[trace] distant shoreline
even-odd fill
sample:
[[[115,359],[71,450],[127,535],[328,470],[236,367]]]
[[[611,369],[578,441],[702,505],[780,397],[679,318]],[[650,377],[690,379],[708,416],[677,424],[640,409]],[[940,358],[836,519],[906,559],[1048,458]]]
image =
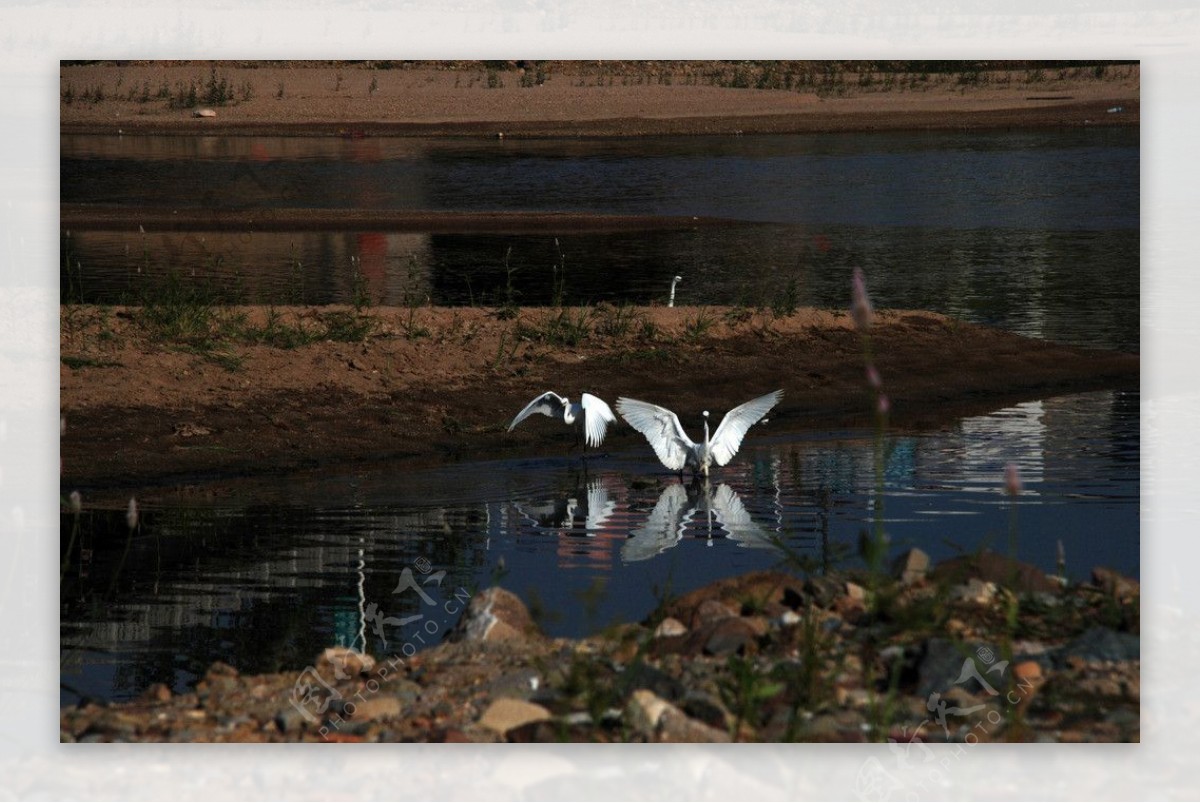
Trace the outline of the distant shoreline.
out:
[[[807,84],[790,89],[741,88],[709,78],[703,84],[694,73],[711,63],[605,62],[608,77],[597,77],[593,64],[558,62],[535,85],[528,70],[486,71],[470,66],[390,69],[295,66],[250,67],[206,62],[69,65],[60,70],[60,134],[142,134],[171,136],[488,137],[492,138],[689,136],[868,132],[872,131],[969,130],[1140,125],[1140,69],[1136,64],[1112,69],[1099,78],[1083,68],[1035,78],[1026,69],[984,73],[973,83],[953,74],[917,75],[845,74],[834,87]],[[783,69],[812,63],[782,61]],[[194,116],[203,108],[216,116]]]

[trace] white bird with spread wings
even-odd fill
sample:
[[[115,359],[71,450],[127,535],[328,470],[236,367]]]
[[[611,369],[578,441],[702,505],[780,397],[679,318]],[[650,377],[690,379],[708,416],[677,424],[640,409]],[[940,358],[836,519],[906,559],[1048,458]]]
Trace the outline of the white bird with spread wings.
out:
[[[737,452],[747,431],[767,414],[783,398],[783,390],[778,390],[742,404],[728,412],[710,438],[708,424],[708,411],[704,411],[704,440],[700,443],[693,442],[686,434],[676,414],[668,409],[642,401],[621,397],[616,402],[617,410],[630,425],[645,436],[664,466],[676,472],[689,467],[693,473],[708,477],[711,464],[725,466]]]
[[[563,421],[567,425],[572,426],[578,423],[582,425],[586,446],[598,447],[604,439],[608,425],[617,420],[609,406],[601,399],[589,393],[582,393],[580,401],[572,403],[569,399],[552,392],[547,392],[532,400],[513,420],[508,429],[510,432],[520,423],[533,414],[540,414]]]

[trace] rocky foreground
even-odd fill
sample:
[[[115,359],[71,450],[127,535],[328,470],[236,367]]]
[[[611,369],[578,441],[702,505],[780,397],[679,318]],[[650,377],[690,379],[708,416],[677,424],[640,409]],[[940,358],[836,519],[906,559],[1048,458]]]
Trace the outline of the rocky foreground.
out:
[[[481,742],[588,741],[608,742],[888,741],[918,766],[927,742],[1136,742],[1140,740],[1139,583],[1098,567],[1088,583],[1066,584],[1038,569],[991,553],[960,557],[932,567],[923,552],[911,550],[884,576],[852,571],[802,577],[779,571],[758,572],[722,581],[664,602],[646,619],[579,640],[546,638],[517,596],[497,586],[473,595],[448,641],[417,654],[375,657],[331,647],[309,667],[275,675],[244,676],[228,665],[214,664],[192,692],[178,695],[158,684],[132,703],[70,707],[61,712],[61,741]]]

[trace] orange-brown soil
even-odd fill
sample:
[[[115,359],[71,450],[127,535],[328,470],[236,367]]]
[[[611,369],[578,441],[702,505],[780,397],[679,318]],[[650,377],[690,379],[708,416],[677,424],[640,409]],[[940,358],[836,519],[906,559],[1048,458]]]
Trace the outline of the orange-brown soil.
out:
[[[66,425],[61,447],[64,491],[80,487],[93,493],[135,487],[143,497],[193,483],[198,477],[259,475],[360,460],[386,459],[398,466],[520,454],[562,454],[573,438],[566,428],[538,418],[508,434],[508,421],[531,398],[549,389],[575,398],[586,389],[611,402],[624,395],[667,405],[692,420],[704,409],[721,410],[778,387],[787,393],[769,425],[774,432],[873,422],[873,403],[864,374],[863,341],[845,314],[803,308],[787,318],[739,308],[525,309],[507,320],[493,310],[436,308],[234,308],[218,312],[226,318],[203,345],[150,333],[141,309],[67,306],[61,316],[61,406]],[[954,414],[985,411],[1009,402],[1071,391],[1137,385],[1138,356],[1060,346],[924,312],[879,312],[871,342],[892,408],[892,426],[935,424]],[[331,315],[343,324],[356,318],[369,333],[350,342],[323,340],[294,347],[264,344],[272,313],[275,331],[331,331]],[[577,345],[563,345],[551,322],[560,315],[589,331]],[[624,425],[613,429],[605,448],[636,448],[641,436]]]

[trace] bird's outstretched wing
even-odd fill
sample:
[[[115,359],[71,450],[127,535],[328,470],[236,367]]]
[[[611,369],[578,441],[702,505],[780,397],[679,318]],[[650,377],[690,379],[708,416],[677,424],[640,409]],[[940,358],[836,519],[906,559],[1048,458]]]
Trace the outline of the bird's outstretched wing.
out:
[[[608,490],[600,479],[589,483],[586,490],[587,496],[587,511],[585,523],[586,530],[590,533],[603,529],[616,510],[616,501],[609,498]]]
[[[567,400],[553,392],[547,392],[532,400],[513,420],[507,431],[511,431],[522,421],[534,414],[540,414],[555,418],[561,418],[567,405]]]
[[[673,484],[663,490],[656,505],[642,526],[634,529],[621,548],[621,557],[624,562],[634,562],[648,559],[675,545],[681,540],[687,519],[695,512],[695,507],[688,508],[689,500],[687,492],[682,484]]]
[[[609,406],[601,399],[589,393],[584,392],[581,397],[581,406],[584,412],[584,425],[586,444],[594,448],[598,447],[604,439],[608,424],[616,421],[616,418]]]
[[[737,452],[748,429],[766,415],[783,397],[783,390],[778,390],[738,406],[726,414],[710,441],[710,450],[713,458],[719,466],[725,466]]]
[[[686,462],[688,453],[695,446],[686,435],[676,415],[672,411],[646,402],[622,397],[616,401],[617,410],[633,428],[643,434],[655,451],[661,462],[669,469],[675,471],[682,469]]]
[[[773,546],[770,536],[766,530],[753,521],[737,493],[728,485],[722,482],[708,500],[709,507],[728,536],[744,547],[769,547]]]

